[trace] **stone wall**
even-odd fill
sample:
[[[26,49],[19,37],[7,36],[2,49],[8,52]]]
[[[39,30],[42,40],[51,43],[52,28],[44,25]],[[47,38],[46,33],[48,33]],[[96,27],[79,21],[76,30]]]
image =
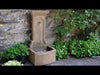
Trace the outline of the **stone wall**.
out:
[[[0,51],[3,51],[8,48],[12,46],[16,43],[24,42],[26,38],[27,39],[31,40],[31,19],[30,10],[16,9],[10,9],[4,10],[6,9],[2,10],[4,9],[0,10]],[[47,16],[47,20],[45,33],[45,37],[47,44],[47,45],[51,46],[53,42],[55,39],[55,35],[53,31],[52,30],[54,27],[54,22],[51,16],[52,16],[50,12]]]

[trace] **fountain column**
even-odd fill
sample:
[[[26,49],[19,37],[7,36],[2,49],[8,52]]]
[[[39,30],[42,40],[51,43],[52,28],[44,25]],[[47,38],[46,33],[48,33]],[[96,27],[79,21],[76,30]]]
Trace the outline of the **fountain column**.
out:
[[[56,58],[56,50],[54,48],[46,46],[45,35],[45,29],[46,19],[46,15],[50,12],[48,11],[37,10],[35,11],[31,11],[32,19],[32,40],[30,45],[29,52],[30,53],[29,56],[29,60],[35,65],[44,65],[49,64],[55,62]],[[39,52],[37,51],[41,51],[44,50],[47,52]]]
[[[46,19],[46,15],[50,12],[46,10],[45,11],[39,10],[34,10],[36,11],[31,11],[32,19],[32,40],[30,46],[30,48],[34,49],[35,47],[35,49],[38,48],[45,48],[46,47],[45,34],[45,29]]]

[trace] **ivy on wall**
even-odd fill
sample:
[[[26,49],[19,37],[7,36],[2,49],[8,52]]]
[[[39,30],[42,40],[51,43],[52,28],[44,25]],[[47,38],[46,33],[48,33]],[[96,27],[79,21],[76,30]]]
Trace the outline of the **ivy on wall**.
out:
[[[100,32],[100,10],[94,9],[65,9],[61,10],[59,9],[57,10],[53,10],[53,11],[55,14],[53,18],[54,18],[56,25],[56,29],[55,27],[54,31],[56,34],[56,39],[53,44],[53,47],[57,50],[56,52],[56,56],[58,60],[66,58],[66,57],[70,54],[68,53],[73,54],[77,57],[81,57],[94,56],[94,55],[96,56],[100,54],[99,51],[100,43],[98,42],[97,41],[99,41],[98,35],[92,35],[94,36],[89,35],[97,32]],[[67,37],[68,38],[70,38],[70,40],[66,42]],[[89,40],[89,38],[92,38],[92,40]],[[97,48],[95,47],[96,45],[97,47]],[[96,41],[95,40],[93,39],[96,39]],[[95,45],[94,43],[95,41]],[[63,42],[63,46],[62,44]],[[86,46],[87,44],[87,48]],[[65,44],[67,45],[64,45]]]
[[[100,10],[96,9],[61,9],[63,10],[59,9],[57,10],[53,10],[53,11],[55,14],[54,19],[57,25],[57,27],[53,30],[55,31],[57,36],[57,40],[61,40],[59,41],[63,40],[68,37],[72,37],[72,33],[74,30],[77,34],[72,38],[78,39],[85,40],[87,39],[85,37],[89,35],[90,32],[94,32],[96,29],[99,30],[98,27],[99,29],[100,19]]]

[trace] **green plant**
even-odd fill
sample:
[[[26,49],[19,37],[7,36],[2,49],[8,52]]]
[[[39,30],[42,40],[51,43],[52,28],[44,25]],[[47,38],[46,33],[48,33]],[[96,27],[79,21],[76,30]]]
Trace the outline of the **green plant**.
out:
[[[29,46],[30,42],[30,41],[31,40],[27,39],[23,42],[19,44],[21,44]]]
[[[15,45],[11,47],[6,50],[5,51],[3,55],[4,58],[9,59],[11,58],[12,59],[16,57],[17,56],[25,56],[29,55],[28,48],[26,45],[20,44],[15,44]]]
[[[60,55],[61,53],[62,47],[61,49],[59,45],[58,47],[58,44],[64,43],[66,42],[66,38],[70,38],[70,41],[68,41],[68,45],[67,48],[68,48],[67,50],[71,51],[71,54],[73,54],[77,57],[82,57],[95,56],[100,55],[100,38],[97,32],[100,32],[100,10],[94,9],[65,9],[61,10],[60,9],[56,10],[53,10],[55,14],[54,16],[54,20],[57,26],[56,27],[54,30],[54,31],[56,34],[56,39],[53,45],[57,45],[54,47],[59,51],[57,55],[61,57]],[[63,45],[62,46],[63,48]]]
[[[61,43],[58,41],[54,42],[54,43],[52,47],[54,47],[56,50],[56,56],[57,60],[64,59],[68,57],[68,50],[67,52],[68,48],[67,47],[68,43]]]
[[[87,47],[85,46],[87,43],[87,41],[79,40],[81,41],[75,40],[71,41],[70,40],[70,44],[69,49],[71,50],[71,54],[76,56],[77,57],[86,57],[88,55],[87,51]]]
[[[4,51],[3,57],[7,59],[13,59],[16,55],[17,57],[16,53],[19,53],[16,51],[18,50],[13,47],[10,48],[8,48],[8,49]]]
[[[100,36],[98,32],[97,31],[94,33],[91,32],[89,35],[88,37],[87,35],[88,40],[92,41],[96,41],[96,42],[100,41]]]
[[[3,64],[1,65],[3,66],[23,66],[23,64],[22,63],[15,60],[11,60]]]
[[[28,48],[28,46],[26,45],[21,44],[17,44],[16,46],[17,48],[20,52],[20,56],[25,56],[29,55]]]
[[[90,37],[89,35],[88,40],[84,41],[85,40],[73,40],[69,41],[69,45],[70,43],[69,47],[70,51],[71,49],[71,54],[72,54],[79,58],[80,57],[86,57],[95,56],[99,56],[100,54],[100,39],[97,32],[96,33],[92,34],[94,33],[90,33]]]
[[[63,10],[59,9],[57,10],[53,10],[55,14],[54,17],[55,22],[57,25],[58,26],[54,29],[55,33],[56,31],[57,39],[62,40],[66,39],[64,38],[72,37],[73,39],[82,40],[86,40],[86,36],[88,36],[90,32],[94,32],[96,29],[99,30],[98,28],[100,19],[100,10],[94,9],[61,9]],[[73,38],[71,34],[75,31],[76,31],[75,33],[76,35],[73,36]],[[67,35],[68,34],[70,35]]]

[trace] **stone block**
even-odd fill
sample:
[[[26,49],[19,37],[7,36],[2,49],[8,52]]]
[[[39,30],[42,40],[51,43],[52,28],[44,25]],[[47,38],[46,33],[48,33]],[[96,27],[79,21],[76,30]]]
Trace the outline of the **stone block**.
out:
[[[33,64],[36,66],[44,65],[52,63],[56,61],[56,50],[54,48],[50,47],[49,48],[50,50],[46,52],[39,53],[34,51],[35,50],[29,49],[30,56],[29,54],[29,59],[32,63]]]

